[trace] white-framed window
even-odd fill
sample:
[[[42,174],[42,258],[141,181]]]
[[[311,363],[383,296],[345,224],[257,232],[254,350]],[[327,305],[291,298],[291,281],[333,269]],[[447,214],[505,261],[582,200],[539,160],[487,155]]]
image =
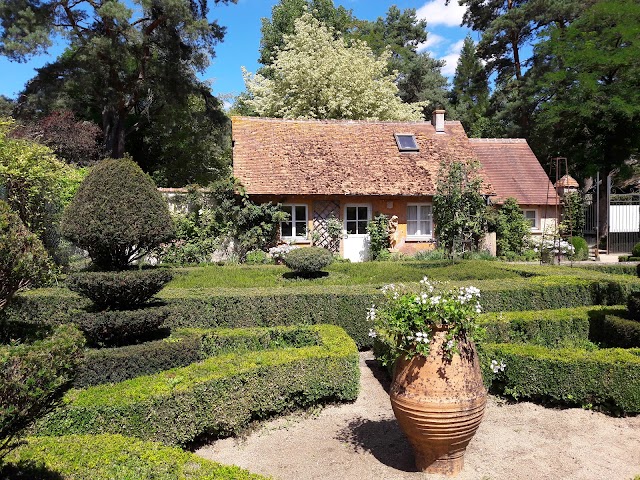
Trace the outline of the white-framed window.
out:
[[[431,237],[433,225],[432,216],[432,204],[409,204],[407,207],[407,237]]]
[[[530,224],[531,228],[534,229],[538,228],[538,225],[537,210],[533,209],[527,209],[522,211],[525,218]]]
[[[284,212],[288,213],[290,217],[288,221],[284,222],[280,222],[280,234],[281,238],[289,238],[294,239],[307,238],[307,228],[308,224],[307,205],[284,205],[281,207]]]
[[[369,206],[361,205],[347,205],[345,208],[345,230],[348,235],[363,235],[367,234],[367,228],[370,218],[370,211]]]

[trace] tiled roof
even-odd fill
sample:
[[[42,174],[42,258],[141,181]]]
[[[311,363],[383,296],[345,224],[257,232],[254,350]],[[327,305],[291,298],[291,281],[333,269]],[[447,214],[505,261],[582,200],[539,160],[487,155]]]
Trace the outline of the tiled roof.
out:
[[[507,197],[515,197],[519,204],[528,205],[555,204],[556,198],[556,192],[547,175],[527,143],[525,139],[479,139],[473,138],[468,141],[475,151],[497,196],[491,200],[495,203],[502,203]]]
[[[389,122],[290,120],[247,117],[232,117],[233,135],[233,172],[250,194],[355,195],[430,195],[434,193],[440,161],[447,158],[459,160],[476,157],[460,122],[445,122],[445,133],[436,133],[433,124],[426,122]],[[400,153],[394,137],[396,133],[414,134],[420,151]]]

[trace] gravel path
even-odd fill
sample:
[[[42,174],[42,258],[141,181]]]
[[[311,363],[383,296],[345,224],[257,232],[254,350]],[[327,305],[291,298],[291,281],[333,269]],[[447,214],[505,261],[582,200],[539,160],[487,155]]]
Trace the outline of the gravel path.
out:
[[[230,438],[217,441],[198,450],[198,455],[221,463],[238,465],[251,471],[283,480],[370,480],[440,479],[444,477],[416,472],[410,446],[396,424],[386,391],[389,382],[368,351],[360,354],[362,378],[360,395],[355,403],[326,407],[314,415],[306,414],[290,415],[265,423],[244,439]],[[490,396],[483,422],[467,450],[464,470],[455,478],[459,480],[567,479],[584,480],[632,479],[640,473],[640,417],[616,418],[580,409],[551,409],[525,402],[509,404]]]

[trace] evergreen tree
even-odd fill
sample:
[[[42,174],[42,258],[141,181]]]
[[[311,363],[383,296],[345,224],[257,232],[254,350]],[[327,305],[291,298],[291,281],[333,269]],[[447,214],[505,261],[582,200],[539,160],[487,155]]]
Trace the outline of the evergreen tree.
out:
[[[466,131],[472,136],[477,136],[478,130],[476,126],[480,119],[484,118],[488,107],[489,89],[487,76],[484,68],[476,54],[475,44],[470,35],[466,36],[458,62],[453,82],[453,88],[451,94],[451,101],[457,112],[457,116],[461,121]]]

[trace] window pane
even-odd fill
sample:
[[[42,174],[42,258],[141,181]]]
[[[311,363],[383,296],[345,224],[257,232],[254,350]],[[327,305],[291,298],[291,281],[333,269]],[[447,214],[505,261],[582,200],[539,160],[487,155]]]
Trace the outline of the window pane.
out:
[[[430,220],[431,216],[431,206],[425,205],[420,207],[420,219],[423,220]]]
[[[408,206],[407,209],[407,218],[408,222],[417,220],[417,206]]]
[[[407,223],[407,234],[410,235],[417,235],[417,221],[408,220]]]
[[[358,220],[367,220],[368,218],[368,207],[358,207]]]
[[[348,221],[347,220],[346,225],[347,234],[356,234],[356,228],[357,223],[354,221]]]
[[[365,219],[365,221],[358,221],[358,234],[365,234],[367,233],[367,229],[366,228],[368,223]]]
[[[300,206],[296,206],[295,209],[295,220],[298,221],[306,221],[307,219],[306,210],[306,206],[302,205]]]
[[[282,206],[282,211],[288,213],[290,216],[292,213],[292,206]]]
[[[356,207],[347,207],[346,212],[347,220],[356,220]]]
[[[306,221],[299,222],[297,221],[295,222],[296,228],[296,236],[302,237],[306,237],[307,231],[307,225]]]
[[[429,235],[430,233],[430,229],[429,222],[425,221],[421,221],[419,222],[420,228],[420,235]]]
[[[281,222],[281,236],[283,237],[287,237],[292,236],[292,223],[290,222]]]
[[[401,134],[396,136],[399,150],[416,150],[418,149],[416,141],[414,135],[403,135]]]

